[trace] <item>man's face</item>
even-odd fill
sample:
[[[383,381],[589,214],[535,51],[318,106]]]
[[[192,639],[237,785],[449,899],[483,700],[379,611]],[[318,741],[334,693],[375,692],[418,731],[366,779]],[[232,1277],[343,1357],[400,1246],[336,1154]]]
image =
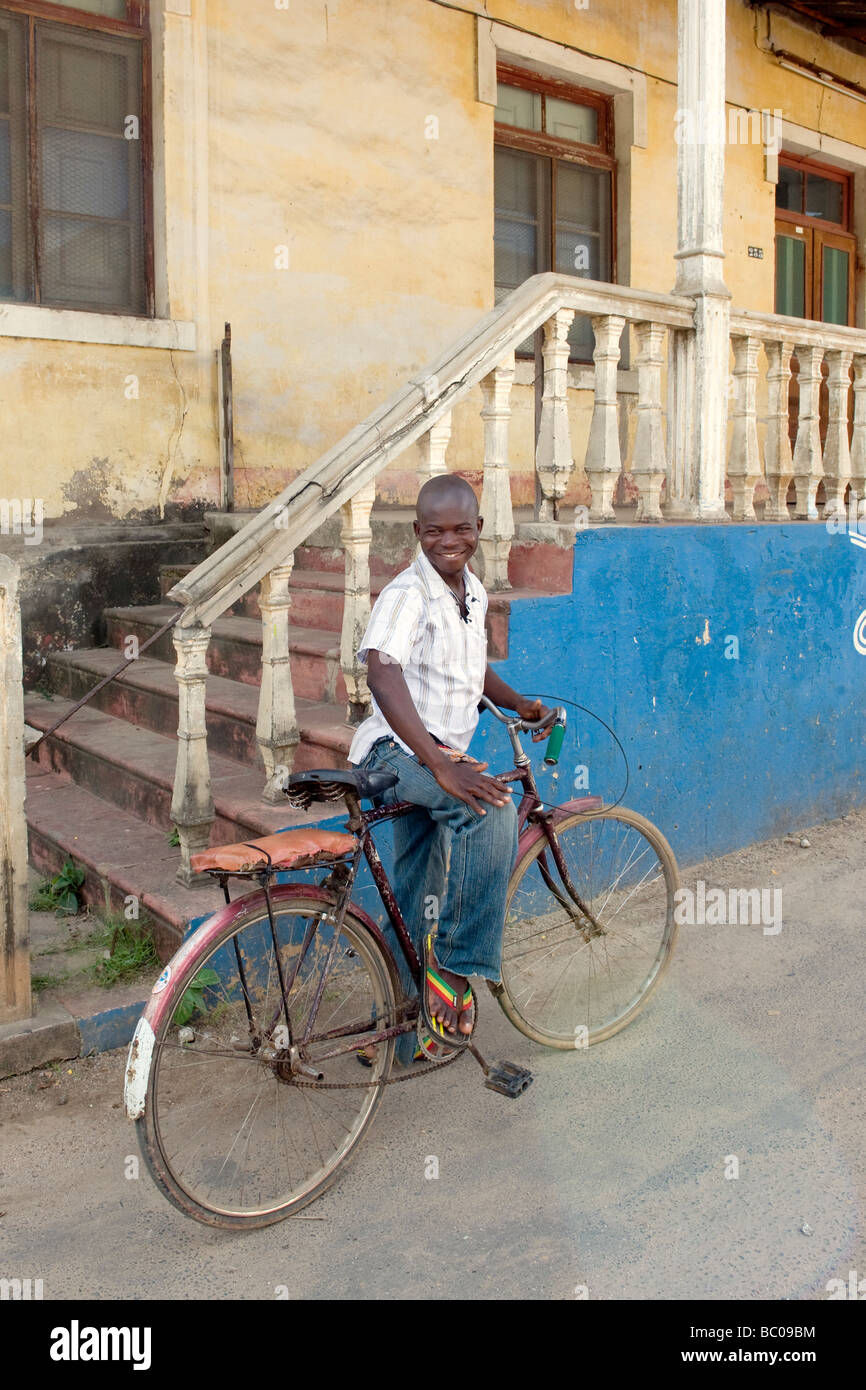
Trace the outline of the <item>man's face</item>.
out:
[[[414,530],[424,554],[433,566],[443,577],[453,578],[459,575],[477,548],[483,523],[481,517],[477,515],[476,505],[471,497],[445,493],[442,497],[425,503],[414,523]]]

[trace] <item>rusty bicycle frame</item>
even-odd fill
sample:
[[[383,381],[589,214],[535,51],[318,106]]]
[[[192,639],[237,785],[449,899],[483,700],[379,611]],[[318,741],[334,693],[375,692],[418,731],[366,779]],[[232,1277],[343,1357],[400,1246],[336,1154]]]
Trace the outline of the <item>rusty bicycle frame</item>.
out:
[[[323,912],[312,917],[305,930],[301,948],[287,980],[283,976],[271,895],[271,882],[277,871],[267,868],[255,872],[262,885],[279,974],[281,1002],[263,1034],[255,1034],[245,974],[236,939],[234,943],[239,976],[249,1023],[253,1051],[273,1034],[284,1014],[291,1073],[314,1080],[322,1075],[304,1061],[299,1050],[312,1043],[335,1041],[342,1037],[364,1037],[363,1043],[316,1054],[318,1062],[373,1046],[414,1030],[419,1010],[418,1001],[404,998],[398,1002],[395,1017],[400,1021],[376,1031],[376,1019],[355,1020],[319,1034],[312,1031],[325,986],[336,955],[343,919],[350,906],[354,915],[371,928],[377,944],[395,963],[392,949],[368,914],[350,899],[363,854],[417,989],[421,989],[421,963],[371,833],[373,827],[418,809],[413,803],[404,801],[362,812],[357,794],[349,788],[341,793],[349,812],[347,828],[358,836],[358,845],[349,862],[339,860],[319,889],[303,889],[323,896]],[[506,726],[515,754],[515,768],[495,777],[500,782],[521,782],[523,790],[517,810],[518,846],[528,826],[538,825],[545,837],[567,898],[556,882],[547,860],[547,849],[538,854],[538,867],[547,888],[571,915],[587,940],[604,932],[572,883],[555,830],[554,820],[563,807],[546,807],[537,789],[529,758],[518,741],[518,732],[533,732],[551,721],[533,723],[505,717],[485,696],[482,703]],[[329,909],[335,908],[334,935],[301,1038],[294,1039],[288,998],[317,929]],[[588,796],[568,805],[568,811],[601,809],[602,799]],[[234,875],[216,872],[228,904],[230,900],[226,880]],[[501,985],[488,982],[493,994],[501,992]],[[556,711],[564,721],[565,710]]]

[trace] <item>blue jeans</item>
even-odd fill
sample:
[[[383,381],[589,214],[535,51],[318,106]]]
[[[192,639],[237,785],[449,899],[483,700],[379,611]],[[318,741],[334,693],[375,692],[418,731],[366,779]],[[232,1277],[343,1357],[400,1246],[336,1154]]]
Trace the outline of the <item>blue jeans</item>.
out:
[[[440,966],[461,976],[475,975],[499,982],[507,886],[517,851],[517,815],[511,799],[501,808],[485,802],[485,816],[441,789],[432,773],[413,755],[407,754],[395,740],[383,739],[373,745],[360,767],[388,769],[398,774],[398,783],[376,800],[380,806],[408,800],[419,809],[393,820],[395,860],[393,882],[396,898],[419,956],[424,932],[436,932],[435,955]],[[407,985],[406,970],[400,970]],[[450,864],[445,864],[450,847]]]

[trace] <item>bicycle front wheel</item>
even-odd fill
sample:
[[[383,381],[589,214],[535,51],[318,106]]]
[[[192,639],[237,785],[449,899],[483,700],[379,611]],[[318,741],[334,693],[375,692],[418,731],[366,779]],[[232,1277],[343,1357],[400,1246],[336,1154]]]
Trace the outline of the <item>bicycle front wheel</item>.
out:
[[[496,995],[507,1016],[524,1035],[553,1048],[574,1049],[602,1041],[625,1027],[641,1009],[661,979],[673,949],[676,933],[674,913],[678,874],[675,857],[663,835],[645,817],[621,807],[584,814],[570,813],[554,824],[566,874],[564,882],[546,835],[534,841],[515,866],[508,892],[502,956],[502,988]]]
[[[377,1046],[373,1068],[362,1073],[355,1054],[372,1032],[394,1025],[397,985],[388,961],[364,924],[347,911],[335,944],[336,908],[318,899],[277,889],[272,895],[274,931],[262,895],[186,965],[171,985],[173,994],[155,1039],[144,1114],[137,1124],[141,1147],[152,1175],[165,1194],[183,1212],[207,1224],[226,1227],[261,1227],[289,1216],[322,1193],[357,1146],[375,1114],[393,1060],[393,1039]],[[318,1072],[325,1083],[352,1083],[346,1089],[318,1089],[308,1083]],[[312,1010],[316,1009],[309,1041],[301,1043]],[[297,1072],[299,1054],[307,1071]],[[362,1079],[374,1084],[357,1089]]]

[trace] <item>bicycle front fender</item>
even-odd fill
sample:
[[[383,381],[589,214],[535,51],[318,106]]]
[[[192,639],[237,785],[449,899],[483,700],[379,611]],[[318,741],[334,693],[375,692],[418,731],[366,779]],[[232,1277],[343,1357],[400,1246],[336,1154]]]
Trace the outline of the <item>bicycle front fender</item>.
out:
[[[124,1101],[128,1118],[135,1120],[143,1115],[156,1034],[165,1021],[165,1015],[177,1007],[177,989],[186,989],[193,978],[202,953],[215,944],[236,921],[266,903],[264,891],[245,895],[226,905],[204,921],[181,945],[167,964],[153,987],[146,1007],[138,1022],[129,1050],[124,1080]],[[336,909],[339,899],[330,889],[296,883],[274,885],[269,891],[274,908],[293,899],[301,898],[320,902],[324,908]],[[378,925],[359,905],[352,903],[349,910],[367,928],[388,963],[392,960],[392,954]]]
[[[605,803],[602,798],[590,796],[566,802],[556,807],[551,816],[551,820],[554,827],[569,816],[602,809]],[[540,838],[546,838],[543,826],[536,822],[529,822],[519,838],[516,864],[521,862],[526,854]]]

